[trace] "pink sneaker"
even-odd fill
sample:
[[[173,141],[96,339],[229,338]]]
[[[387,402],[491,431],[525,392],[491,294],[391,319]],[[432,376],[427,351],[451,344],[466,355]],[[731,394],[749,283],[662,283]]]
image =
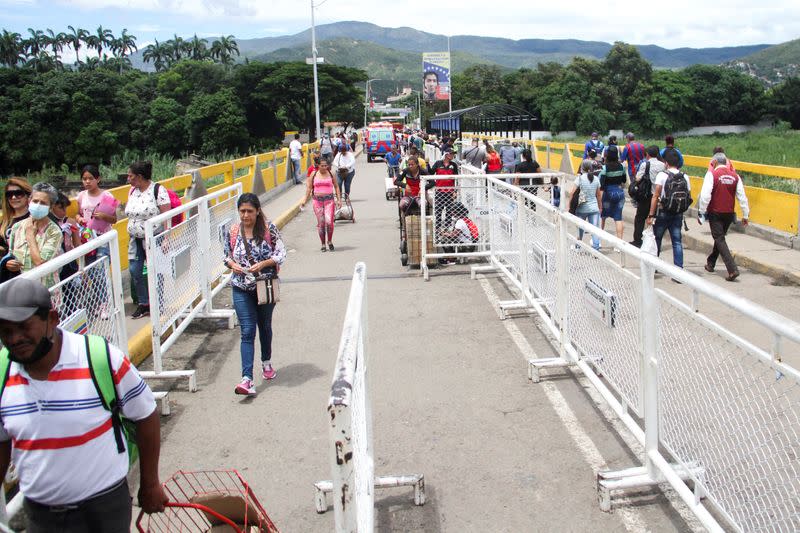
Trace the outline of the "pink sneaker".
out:
[[[264,380],[271,380],[275,378],[277,374],[273,367],[268,363],[263,363],[262,376]]]
[[[235,394],[251,396],[256,394],[254,383],[250,378],[243,377],[240,383],[236,386],[235,390]]]

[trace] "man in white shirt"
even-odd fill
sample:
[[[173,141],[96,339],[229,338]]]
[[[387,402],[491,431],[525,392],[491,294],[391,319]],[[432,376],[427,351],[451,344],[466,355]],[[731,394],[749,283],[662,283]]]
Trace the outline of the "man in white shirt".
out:
[[[661,242],[665,232],[669,231],[672,244],[674,265],[683,269],[682,227],[684,222],[683,213],[668,213],[660,204],[665,195],[665,186],[669,178],[681,172],[678,168],[680,160],[676,151],[668,151],[664,154],[667,170],[659,173],[656,177],[654,194],[651,203],[650,213],[646,220],[648,225],[653,225],[653,229],[660,256]],[[683,174],[689,193],[691,190],[691,184],[688,176]]]
[[[58,329],[59,314],[52,308],[49,291],[36,280],[17,278],[0,285],[0,339],[5,347],[0,354],[6,377],[0,400],[0,479],[4,479],[12,457],[18,473],[27,519],[26,531],[34,533],[54,531],[71,532],[97,531],[122,533],[130,530],[132,510],[127,478],[129,467],[128,445],[115,416],[105,407],[91,370],[85,337]],[[135,423],[140,469],[139,505],[148,513],[163,511],[167,498],[159,480],[160,421],[153,394],[125,355],[116,347],[107,345],[106,352],[112,377],[120,403],[119,414]]]
[[[302,183],[301,169],[302,151],[302,145],[299,140],[300,136],[299,133],[294,135],[294,138],[289,145],[290,157],[292,165],[293,179],[295,184]]]
[[[717,259],[721,254],[728,273],[725,280],[734,281],[740,274],[726,241],[726,235],[730,226],[735,220],[735,201],[738,200],[743,214],[742,224],[747,227],[749,216],[749,205],[742,181],[736,172],[728,166],[728,160],[724,153],[715,153],[711,163],[711,168],[705,175],[698,206],[698,220],[701,224],[704,219],[708,219],[714,243],[714,247],[705,264],[705,271],[714,272]]]

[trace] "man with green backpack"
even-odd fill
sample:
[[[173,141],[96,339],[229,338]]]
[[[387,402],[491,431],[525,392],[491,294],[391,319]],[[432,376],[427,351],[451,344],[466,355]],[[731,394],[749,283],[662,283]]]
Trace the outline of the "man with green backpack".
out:
[[[12,459],[17,470],[28,522],[26,532],[58,531],[69,532],[128,532],[130,527],[132,510],[127,478],[129,468],[138,456],[140,467],[139,505],[147,512],[162,512],[167,499],[159,480],[160,421],[153,394],[125,355],[101,337],[79,335],[58,329],[58,312],[52,308],[49,290],[35,280],[17,278],[0,286],[0,339],[4,347],[0,352],[0,480],[4,477]]]

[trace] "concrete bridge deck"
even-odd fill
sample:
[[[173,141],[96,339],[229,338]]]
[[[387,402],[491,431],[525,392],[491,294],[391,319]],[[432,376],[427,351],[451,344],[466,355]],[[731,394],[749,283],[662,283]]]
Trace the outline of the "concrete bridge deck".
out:
[[[336,252],[320,253],[312,210],[303,211],[282,231],[289,253],[282,274],[282,297],[274,316],[273,360],[279,376],[268,384],[258,383],[258,396],[247,400],[232,393],[240,377],[239,330],[226,330],[222,322],[196,321],[166,356],[165,368],[197,368],[199,391],[190,394],[180,382],[171,394],[173,415],[163,420],[162,478],[180,469],[236,468],[245,476],[281,531],[332,531],[333,511],[318,516],[313,509],[313,481],[330,478],[326,406],[353,264],[365,260],[371,278],[368,285],[371,394],[376,475],[422,473],[426,476],[427,504],[416,508],[409,488],[380,491],[376,494],[377,531],[683,531],[699,529],[692,516],[671,492],[646,491],[631,500],[616,500],[613,513],[600,512],[596,501],[595,472],[604,468],[621,469],[639,464],[640,448],[597,398],[587,380],[567,371],[536,385],[528,383],[525,361],[532,356],[552,356],[552,349],[531,318],[499,321],[495,301],[510,298],[507,286],[497,277],[470,280],[468,266],[448,266],[428,284],[399,264],[396,204],[384,200],[384,165],[359,159],[352,195],[357,223],[337,223],[334,238]],[[744,296],[789,316],[800,316],[800,288],[771,285],[766,276],[744,272],[734,289]],[[266,206],[271,218],[300,197],[302,187],[296,187]],[[686,254],[687,269],[700,273],[705,257],[690,250]],[[219,303],[230,305],[230,291],[222,292]],[[657,280],[668,291],[683,291],[680,287]]]

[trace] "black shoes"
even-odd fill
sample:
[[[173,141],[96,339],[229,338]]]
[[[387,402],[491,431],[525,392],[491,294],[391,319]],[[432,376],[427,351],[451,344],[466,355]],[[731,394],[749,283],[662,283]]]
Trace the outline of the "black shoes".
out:
[[[136,319],[150,315],[150,310],[149,305],[139,305],[131,316],[134,319]]]

